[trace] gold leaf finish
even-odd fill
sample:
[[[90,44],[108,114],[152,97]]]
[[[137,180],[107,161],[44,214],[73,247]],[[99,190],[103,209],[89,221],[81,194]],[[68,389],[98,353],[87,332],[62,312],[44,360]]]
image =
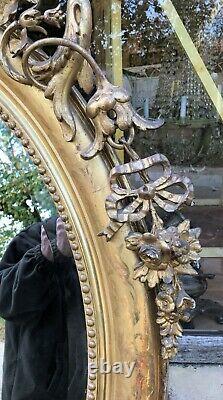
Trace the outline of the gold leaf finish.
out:
[[[90,330],[89,340],[94,342],[96,350],[88,352],[96,359],[98,353],[102,357],[108,355],[115,361],[121,361],[125,355],[136,360],[136,370],[133,377],[126,383],[122,377],[100,377],[98,385],[89,381],[87,399],[135,399],[135,388],[140,386],[138,398],[156,400],[163,398],[162,373],[167,361],[177,353],[178,338],[183,334],[180,322],[190,319],[190,311],[196,304],[184,291],[180,279],[181,274],[196,274],[192,263],[199,259],[200,245],[198,240],[200,229],[191,229],[189,221],[170,227],[165,226],[163,214],[172,213],[193,202],[193,186],[188,178],[173,173],[168,159],[162,153],[141,159],[131,146],[138,130],[149,131],[163,126],[164,120],[146,120],[136,113],[131,104],[130,96],[124,88],[112,85],[108,80],[90,53],[92,26],[91,4],[89,0],[69,0],[44,11],[42,0],[27,1],[21,11],[20,7],[20,0],[10,2],[2,21],[1,57],[3,86],[9,79],[9,87],[15,88],[17,103],[28,103],[24,95],[35,98],[40,108],[32,101],[29,107],[37,125],[41,121],[41,131],[35,140],[41,142],[39,151],[40,157],[35,158],[36,165],[41,164],[41,150],[45,145],[53,161],[49,160],[52,172],[55,163],[57,180],[56,190],[60,180],[57,172],[61,170],[64,193],[54,193],[54,200],[63,207],[60,200],[64,194],[79,240],[79,247],[85,251],[75,253],[76,261],[84,260],[86,272],[89,278],[89,294],[83,291],[83,300],[86,307],[86,321],[89,316],[89,304],[96,310],[95,328]],[[123,149],[130,162],[119,165],[113,149]],[[60,30],[60,37],[48,37],[52,26]],[[148,289],[155,289],[156,299],[153,304],[147,302],[147,297],[153,298]],[[87,103],[78,87],[90,94],[94,90]],[[117,130],[124,134],[117,142],[113,141]],[[108,227],[101,231],[106,225],[106,215],[103,202],[110,221]],[[160,327],[160,341],[157,348],[157,327]],[[46,107],[42,116],[38,115],[43,103]],[[166,362],[160,363],[158,348],[163,358]],[[155,306],[157,310],[157,325],[154,321]],[[134,181],[134,175],[138,175],[138,185]],[[105,236],[109,244],[97,236]],[[33,31],[39,40],[33,41]],[[73,245],[74,252],[78,245],[75,241]],[[48,46],[55,50],[49,53]],[[110,168],[110,180],[107,173]],[[145,284],[140,286],[137,280]]]
[[[95,125],[95,130],[96,134],[94,143],[88,148],[82,156],[87,159],[94,157],[98,152],[102,150],[107,137],[112,137],[115,133],[117,128],[124,132],[129,132],[133,128],[137,128],[144,131],[149,130],[156,129],[162,126],[164,122],[163,120],[149,121],[146,120],[136,113],[130,102],[130,95],[125,89],[111,85],[105,77],[101,77],[98,83],[98,89],[94,96],[90,100],[87,106],[87,114],[93,121]],[[127,143],[131,144],[135,136],[133,135],[130,142]]]
[[[94,398],[98,400],[111,400],[120,398],[124,400],[134,399],[136,387],[138,388],[141,398],[153,400],[164,399],[164,392],[158,330],[154,322],[154,312],[151,294],[148,307],[148,295],[142,285],[136,284],[133,288],[132,267],[136,262],[135,254],[125,249],[123,234],[118,234],[108,246],[104,241],[97,237],[97,233],[106,223],[107,218],[104,209],[104,200],[109,191],[108,166],[112,163],[110,158],[97,157],[87,163],[79,156],[78,149],[87,147],[91,141],[91,133],[86,127],[81,117],[77,118],[76,144],[63,141],[61,136],[66,124],[58,122],[54,114],[52,104],[38,89],[28,86],[24,86],[14,81],[0,67],[0,105],[2,109],[0,117],[9,124],[12,133],[20,139],[28,152],[33,154],[32,159],[44,181],[52,192],[52,196],[62,218],[66,219],[66,227],[73,251],[82,290],[88,336],[88,354],[89,364],[93,361],[98,364],[100,359],[111,361],[132,362],[137,361],[132,377],[127,380],[123,375],[107,374],[89,374],[86,398]],[[90,292],[85,294],[85,284],[89,286]],[[87,279],[83,281],[83,273]]]

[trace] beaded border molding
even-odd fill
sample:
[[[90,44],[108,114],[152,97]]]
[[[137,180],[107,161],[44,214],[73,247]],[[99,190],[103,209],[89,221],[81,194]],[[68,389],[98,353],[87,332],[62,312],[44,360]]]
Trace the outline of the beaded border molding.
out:
[[[40,175],[55,203],[60,216],[64,223],[68,238],[70,242],[74,257],[76,266],[78,273],[83,300],[87,330],[88,350],[88,361],[89,365],[93,362],[97,362],[97,339],[95,323],[95,316],[92,298],[91,287],[89,282],[87,269],[85,263],[81,247],[78,242],[77,237],[74,231],[64,204],[58,189],[51,176],[44,162],[33,144],[31,144],[28,135],[19,127],[17,123],[4,107],[0,105],[0,120],[9,128],[13,135],[17,137],[37,168]],[[87,389],[88,387],[87,400],[93,400],[96,398],[97,379],[97,374],[92,371],[89,371]]]
[[[193,201],[193,187],[189,179],[173,173],[168,159],[160,153],[143,159],[131,147],[137,131],[147,131],[157,129],[164,124],[164,120],[146,120],[133,109],[129,93],[124,88],[112,85],[108,80],[90,53],[92,26],[92,13],[90,0],[76,0],[60,1],[55,9],[46,9],[47,5],[41,0],[27,0],[25,7],[23,0],[12,0],[6,8],[2,24],[4,31],[1,43],[1,54],[2,66],[10,77],[23,84],[33,85],[42,90],[47,98],[52,100],[56,117],[70,126],[70,133],[63,136],[69,142],[75,140],[76,127],[75,120],[77,110],[81,109],[83,114],[94,128],[94,139],[90,146],[79,154],[87,161],[108,148],[123,150],[130,162],[117,165],[110,171],[110,184],[111,192],[106,199],[105,206],[109,219],[109,224],[99,235],[111,240],[123,224],[129,223],[130,231],[126,239],[126,245],[129,250],[136,252],[139,261],[135,267],[134,278],[156,291],[157,321],[160,327],[162,358],[169,361],[178,351],[178,338],[182,336],[182,329],[180,321],[189,321],[195,302],[184,290],[180,275],[197,275],[193,264],[198,260],[201,249],[199,242],[200,229],[190,229],[190,221],[186,220],[175,226],[166,226],[163,215],[174,213],[185,205],[191,205]],[[63,32],[62,38],[49,37],[47,28],[51,26]],[[15,69],[12,58],[17,58],[22,66],[20,70]],[[123,131],[123,137],[117,142],[115,136],[117,130]],[[94,93],[86,104],[82,94],[91,94],[94,88]],[[140,183],[137,187],[131,183],[136,173]],[[49,183],[45,182],[49,187],[49,191],[55,190],[53,196],[57,199],[56,189]],[[52,56],[47,50],[49,46],[55,49]],[[27,149],[35,163],[35,155],[32,155],[33,149]],[[33,33],[41,39],[33,42]],[[157,174],[152,173],[153,167],[157,168]],[[28,146],[23,138],[23,146]]]

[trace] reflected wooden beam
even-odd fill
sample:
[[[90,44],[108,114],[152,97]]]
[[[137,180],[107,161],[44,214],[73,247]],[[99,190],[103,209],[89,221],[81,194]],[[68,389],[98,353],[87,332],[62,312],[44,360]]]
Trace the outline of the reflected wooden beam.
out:
[[[204,258],[222,258],[223,256],[223,248],[221,247],[204,247],[202,248],[201,257]]]
[[[121,18],[121,0],[104,0],[105,14],[105,28],[107,40],[106,55],[106,63],[108,68],[108,72],[112,81],[116,85],[123,85],[123,76],[122,53],[122,42],[121,33],[122,29]]]
[[[121,31],[122,33],[121,10],[121,0],[103,0],[104,7],[105,29],[107,42],[106,51],[106,67],[108,78],[112,81],[114,85],[121,86],[123,85],[123,73],[122,50],[122,38]],[[124,151],[116,151],[121,161],[124,161]],[[123,136],[123,132],[118,131],[116,135],[116,140]]]
[[[192,40],[180,17],[178,13],[171,0],[161,0],[161,5],[169,20],[179,40],[191,62],[202,83],[210,98],[218,113],[223,121],[223,99],[220,93],[205,64]]]

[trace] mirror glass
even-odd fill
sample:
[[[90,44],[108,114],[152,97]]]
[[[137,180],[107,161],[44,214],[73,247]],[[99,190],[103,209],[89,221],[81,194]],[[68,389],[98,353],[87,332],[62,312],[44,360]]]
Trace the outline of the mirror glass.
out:
[[[82,299],[78,276],[63,222],[58,217],[57,212],[50,196],[43,184],[36,168],[25,152],[20,142],[1,121],[0,127],[0,288],[0,379],[2,390],[2,399],[53,399],[80,400],[84,399],[87,379],[87,351],[85,321]]]
[[[136,137],[135,148],[142,157],[158,153],[166,154],[176,172],[190,177],[195,187],[195,205],[180,215],[170,218],[190,218],[194,227],[202,228],[201,241],[203,248],[202,259],[197,267],[199,274],[198,279],[184,278],[187,289],[197,301],[197,307],[190,324],[184,327],[192,332],[210,332],[218,334],[223,331],[223,274],[222,201],[223,186],[222,175],[223,160],[222,119],[217,110],[217,100],[216,95],[211,99],[196,72],[188,55],[183,48],[189,39],[183,32],[180,42],[159,0],[147,1],[124,0],[122,10],[122,26],[123,62],[124,76],[132,95],[132,103],[139,113],[147,118],[163,117],[167,123],[158,131],[147,133],[142,132]],[[172,4],[207,68],[207,72],[221,94],[223,87],[222,60],[222,32],[223,28],[222,17],[223,8],[221,2],[212,0],[204,1],[200,0],[184,2],[173,0]]]
[[[178,223],[185,218],[190,218],[193,227],[200,227],[202,231],[200,239],[203,247],[200,260],[195,266],[199,275],[195,277],[182,277],[186,291],[195,299],[197,305],[191,316],[191,323],[184,323],[184,332],[178,356],[173,361],[170,368],[170,388],[169,399],[196,399],[219,400],[223,397],[222,360],[221,356],[223,343],[223,244],[222,226],[223,210],[223,136],[222,115],[218,111],[222,101],[223,80],[222,57],[223,7],[221,1],[215,0],[160,1],[156,0],[123,0],[122,5],[122,27],[120,31],[122,46],[122,60],[125,84],[131,92],[133,105],[142,116],[154,118],[161,116],[167,121],[162,128],[153,132],[138,132],[135,142],[135,148],[142,157],[158,153],[166,155],[177,173],[189,176],[195,188],[195,206],[169,217],[169,223]],[[208,82],[205,88],[197,73],[202,70],[204,65]],[[197,57],[195,50],[188,55],[184,49],[193,46],[197,49],[201,58]],[[167,13],[168,9],[175,23],[174,30]],[[207,93],[215,84],[215,90],[211,98]],[[114,69],[118,67],[118,62],[115,62]],[[177,34],[180,30],[180,41]],[[197,69],[193,67],[192,60]]]

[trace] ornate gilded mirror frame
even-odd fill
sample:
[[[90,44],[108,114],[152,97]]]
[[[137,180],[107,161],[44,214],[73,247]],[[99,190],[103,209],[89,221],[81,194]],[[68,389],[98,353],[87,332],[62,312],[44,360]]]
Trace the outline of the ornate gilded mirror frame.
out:
[[[137,114],[131,106],[130,97],[126,90],[110,83],[90,53],[92,23],[91,6],[88,0],[59,1],[57,7],[49,10],[43,1],[8,1],[2,23],[0,85],[1,118],[21,141],[43,178],[62,218],[65,223],[79,274],[85,310],[88,340],[88,355],[89,361],[87,399],[147,399],[156,400],[165,398],[165,375],[167,363],[177,352],[178,338],[182,336],[181,321],[188,321],[195,303],[185,292],[179,276],[185,274],[196,275],[193,262],[200,258],[199,229],[191,229],[188,219],[177,226],[165,226],[163,216],[193,202],[193,187],[189,179],[173,173],[168,159],[162,153],[142,159],[131,147],[138,130],[153,130],[163,126],[164,120],[146,120]],[[99,365],[100,361],[136,363],[132,376],[127,379],[121,374],[97,374],[92,372],[90,367],[92,363]],[[115,150],[124,151],[126,162],[120,163]],[[155,166],[163,171],[155,179],[150,171]],[[48,37],[52,27],[58,31],[58,37]],[[133,177],[137,173],[141,184],[136,188]],[[119,141],[115,135],[117,130],[123,132]]]

